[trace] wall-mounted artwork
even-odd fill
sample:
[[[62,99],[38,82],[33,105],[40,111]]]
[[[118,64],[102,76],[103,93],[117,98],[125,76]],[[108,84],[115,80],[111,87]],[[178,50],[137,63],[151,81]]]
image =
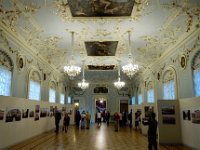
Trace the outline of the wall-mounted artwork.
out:
[[[6,111],[6,122],[20,121],[21,119],[21,113],[20,109],[11,109],[7,108]]]
[[[94,88],[94,93],[108,93],[108,88],[104,87],[98,87]]]
[[[162,116],[162,120],[163,124],[175,124],[176,123],[175,114],[175,106],[173,105],[165,105],[161,107]]]
[[[40,105],[36,105],[35,108],[35,112],[38,113],[39,113],[40,109]]]
[[[183,112],[183,120],[191,120],[191,117],[190,110],[185,110],[181,111]]]
[[[199,124],[200,124],[200,110],[194,110],[192,113],[192,123]]]
[[[133,8],[135,1],[133,0],[88,0],[78,0],[80,1],[74,0],[68,0],[68,4],[72,15],[74,17],[114,17],[127,16],[131,16]]]
[[[28,118],[29,110],[30,109],[22,109],[22,118]]]
[[[187,65],[187,59],[185,54],[182,54],[180,58],[180,65],[182,69],[185,69]]]
[[[48,115],[48,111],[49,113],[48,108],[40,108],[40,117],[47,117]]]
[[[39,120],[39,117],[40,105],[35,105],[35,121]]]
[[[50,106],[50,110],[49,115],[50,117],[54,116],[54,107],[52,106]]]
[[[34,110],[30,110],[29,115],[30,118],[34,117]]]
[[[90,56],[115,56],[116,51],[117,47],[118,41],[107,41],[103,42],[93,41],[88,41],[86,42],[85,43],[86,49],[87,51],[87,55]]]
[[[0,120],[3,120],[4,118],[4,114],[5,110],[4,109],[0,109]]]
[[[17,67],[20,69],[18,70],[22,70],[25,66],[25,62],[26,62],[25,56],[19,56],[17,60]]]

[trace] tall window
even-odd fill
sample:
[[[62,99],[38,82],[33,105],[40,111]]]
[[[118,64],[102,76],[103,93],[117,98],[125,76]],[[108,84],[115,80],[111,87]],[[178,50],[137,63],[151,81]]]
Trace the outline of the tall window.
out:
[[[164,73],[163,84],[163,99],[170,100],[174,100],[175,98],[175,79],[174,74],[172,70],[167,70],[165,74]]]
[[[30,80],[29,85],[29,99],[34,100],[38,100],[39,101],[41,97],[40,93],[41,89],[40,83],[32,80]]]
[[[49,102],[51,103],[55,103],[56,101],[56,89],[55,91],[56,87],[56,86],[54,82],[52,82],[50,83],[49,94]]]
[[[132,105],[135,105],[135,96],[132,96]]]
[[[68,96],[68,104],[71,104],[71,98],[72,97]]]
[[[148,89],[147,94],[147,102],[150,103],[154,103],[155,99],[154,98],[154,94],[153,83],[151,82],[149,82],[147,89]]]
[[[65,103],[65,98],[64,93],[61,93],[60,98],[60,103],[63,104]]]
[[[140,94],[142,93],[138,94],[138,104],[141,105],[142,103],[142,94]]]
[[[40,84],[41,79],[39,73],[40,72],[35,71],[31,71],[29,77],[29,86],[28,99],[33,100],[38,100],[38,102],[41,98],[41,82]]]
[[[200,68],[197,69],[193,71],[194,77],[194,84],[195,92],[195,96],[200,96]]]
[[[6,68],[5,68],[1,66],[0,67],[0,95],[6,96],[10,96],[11,94],[11,80],[12,72]]]
[[[13,66],[12,61],[8,55],[4,51],[0,50],[0,95],[5,96],[11,96],[11,90],[12,74],[12,70]]]
[[[193,60],[192,62],[193,76],[193,80],[194,86],[195,96],[200,96],[200,51],[198,51],[196,55],[195,55]]]

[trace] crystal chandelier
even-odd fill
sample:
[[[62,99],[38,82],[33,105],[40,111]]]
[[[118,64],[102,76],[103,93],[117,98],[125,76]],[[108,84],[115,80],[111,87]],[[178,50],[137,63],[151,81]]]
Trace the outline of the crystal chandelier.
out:
[[[84,71],[84,60],[83,62],[83,67],[82,78],[82,82],[80,82],[78,83],[78,87],[82,89],[83,90],[84,90],[89,87],[89,83],[85,81],[85,77],[83,76],[85,76]]]
[[[128,47],[130,51],[129,55],[129,59],[130,63],[126,65],[122,66],[122,70],[129,78],[133,77],[135,73],[139,70],[139,66],[137,64],[133,64],[132,61],[131,57],[132,59],[131,55],[132,57],[131,53],[130,38],[130,31],[128,31],[128,35],[129,47]]]
[[[119,90],[123,87],[125,86],[125,82],[121,81],[120,80],[120,66],[118,66],[118,81],[116,82],[114,82],[114,86]]]
[[[73,65],[75,64],[75,63],[73,55],[71,55],[71,59],[69,65],[70,66],[64,66],[64,73],[66,74],[72,79],[76,76],[80,74],[81,70],[82,69],[78,66]],[[70,32],[72,33],[72,50],[73,52],[74,42],[74,32]]]

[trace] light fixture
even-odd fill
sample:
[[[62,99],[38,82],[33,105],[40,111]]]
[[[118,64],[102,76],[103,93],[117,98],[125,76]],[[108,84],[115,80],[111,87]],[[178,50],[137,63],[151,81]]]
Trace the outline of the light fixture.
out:
[[[69,66],[64,66],[64,73],[68,75],[70,78],[71,79],[72,79],[76,76],[80,74],[81,70],[82,69],[78,66],[74,65],[75,63],[73,54],[71,55],[71,59],[69,63]],[[72,33],[72,51],[73,53],[74,44],[74,32],[70,32]]]
[[[130,56],[132,56],[131,52],[130,39],[130,31],[128,31],[128,37],[129,45],[128,43],[129,46],[128,47],[130,52],[128,56],[129,56],[129,64],[122,66],[122,70],[129,78],[133,77],[135,73],[139,70],[139,66],[136,64],[132,63],[132,57]],[[135,63],[135,60],[134,61]]]
[[[82,78],[82,82],[80,82],[78,83],[78,87],[82,89],[83,90],[84,90],[89,87],[89,83],[85,81],[84,67],[84,63],[85,61],[83,59],[83,67]]]
[[[125,82],[121,81],[120,80],[120,65],[118,65],[118,81],[116,82],[114,82],[114,86],[119,90],[123,87],[125,86]]]

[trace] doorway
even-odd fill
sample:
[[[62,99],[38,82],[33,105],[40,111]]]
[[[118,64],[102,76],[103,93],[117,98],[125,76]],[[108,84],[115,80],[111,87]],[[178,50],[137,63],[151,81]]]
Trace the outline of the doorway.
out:
[[[95,105],[96,109],[96,115],[98,111],[99,113],[100,111],[103,121],[105,121],[105,115],[107,107],[107,100],[104,98],[97,98],[95,102],[96,107]],[[97,121],[97,117],[95,114],[95,123]]]
[[[120,100],[120,113],[124,112],[128,112],[128,100]]]

